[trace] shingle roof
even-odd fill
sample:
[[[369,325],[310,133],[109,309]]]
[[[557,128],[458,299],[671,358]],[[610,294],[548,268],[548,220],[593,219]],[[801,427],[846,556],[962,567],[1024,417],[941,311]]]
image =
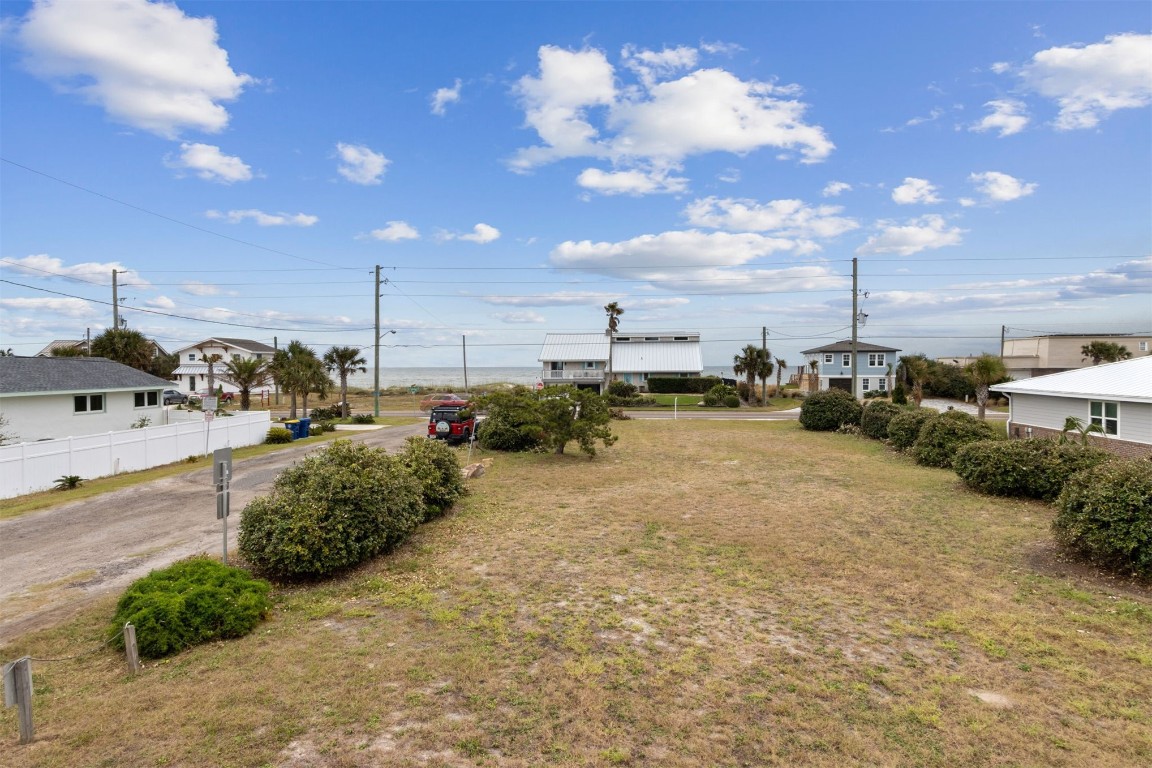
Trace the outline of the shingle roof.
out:
[[[802,351],[801,354],[807,355],[828,352],[852,352],[851,339],[843,340],[831,344],[816,348]],[[857,341],[857,352],[897,352],[902,350],[864,342]]]
[[[0,358],[0,394],[8,395],[57,392],[90,392],[94,390],[153,389],[171,387],[172,383],[156,376],[101,357],[26,357],[4,356]]]
[[[1066,371],[995,385],[991,389],[999,392],[1059,396],[1085,397],[1138,402],[1152,402],[1152,355],[1133,359]]]

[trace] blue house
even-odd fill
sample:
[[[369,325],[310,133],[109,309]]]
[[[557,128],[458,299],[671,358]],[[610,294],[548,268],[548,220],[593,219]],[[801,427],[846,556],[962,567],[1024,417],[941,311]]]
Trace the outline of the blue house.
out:
[[[855,394],[857,398],[862,398],[865,392],[874,391],[889,392],[897,363],[897,353],[902,350],[858,341],[856,361],[857,386]],[[801,352],[810,359],[815,359],[818,364],[819,390],[836,388],[851,392],[852,364],[852,340],[843,340],[834,343]]]

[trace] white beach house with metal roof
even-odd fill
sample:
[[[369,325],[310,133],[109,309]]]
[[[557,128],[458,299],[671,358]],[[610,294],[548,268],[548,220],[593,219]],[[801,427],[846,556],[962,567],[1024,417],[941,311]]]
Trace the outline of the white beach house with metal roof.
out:
[[[636,385],[642,391],[646,390],[646,382],[651,377],[699,377],[704,373],[699,332],[650,331],[634,333],[617,333],[611,339],[607,333],[547,333],[539,358],[542,365],[541,380],[546,384],[570,384],[605,391],[610,381],[622,381]]]
[[[1068,417],[1078,418],[1085,424],[1097,424],[1104,432],[1104,436],[1092,435],[1093,442],[1116,453],[1131,456],[1152,456],[1152,355],[1123,361],[1067,371],[995,385],[991,390],[1010,395],[1009,434],[1014,437],[1059,435]]]

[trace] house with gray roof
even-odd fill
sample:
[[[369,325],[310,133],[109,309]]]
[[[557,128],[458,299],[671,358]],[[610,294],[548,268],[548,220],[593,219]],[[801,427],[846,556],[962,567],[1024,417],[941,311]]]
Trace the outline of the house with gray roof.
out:
[[[857,378],[856,398],[862,398],[866,392],[874,391],[887,392],[891,389],[892,376],[896,366],[898,349],[857,341],[855,365]],[[837,389],[851,391],[853,360],[851,339],[842,341],[803,351],[804,355],[817,362],[819,383],[818,390]]]
[[[154,425],[164,423],[163,390],[171,384],[161,378],[102,357],[28,357],[0,356],[0,413],[7,422],[2,431],[13,442],[31,442],[40,440],[94,434],[127,429],[145,417]]]
[[[253,359],[271,361],[277,349],[261,342],[247,339],[214,337],[180,348],[175,352],[179,360],[179,365],[173,373],[173,381],[177,382],[177,388],[188,394],[195,394],[208,387],[209,359],[214,359],[213,371],[214,384],[225,391],[234,393],[240,391],[234,386],[220,379],[226,360]]]
[[[1008,430],[1011,437],[1059,436],[1068,417],[1079,419],[1083,425],[1097,425],[1104,433],[1089,435],[1093,444],[1119,454],[1133,457],[1152,456],[1152,355],[1072,370],[993,385],[990,390],[1008,395],[1010,400]]]
[[[704,371],[699,332],[665,331],[646,331],[633,333],[616,333],[610,337],[608,332],[592,333],[548,333],[538,358],[542,365],[541,380],[544,384],[567,384],[604,391],[612,381],[622,381],[635,385],[641,391],[647,391],[647,380],[652,377],[700,377]]]

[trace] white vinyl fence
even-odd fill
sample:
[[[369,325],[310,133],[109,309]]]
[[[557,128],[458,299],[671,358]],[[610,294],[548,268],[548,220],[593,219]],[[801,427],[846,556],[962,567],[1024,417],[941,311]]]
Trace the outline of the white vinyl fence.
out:
[[[236,413],[229,417],[218,417],[211,421],[198,420],[84,436],[0,446],[0,498],[8,498],[52,488],[61,476],[74,475],[89,479],[168,464],[193,456],[200,456],[222,447],[239,447],[263,443],[271,423],[270,413],[266,411]]]

